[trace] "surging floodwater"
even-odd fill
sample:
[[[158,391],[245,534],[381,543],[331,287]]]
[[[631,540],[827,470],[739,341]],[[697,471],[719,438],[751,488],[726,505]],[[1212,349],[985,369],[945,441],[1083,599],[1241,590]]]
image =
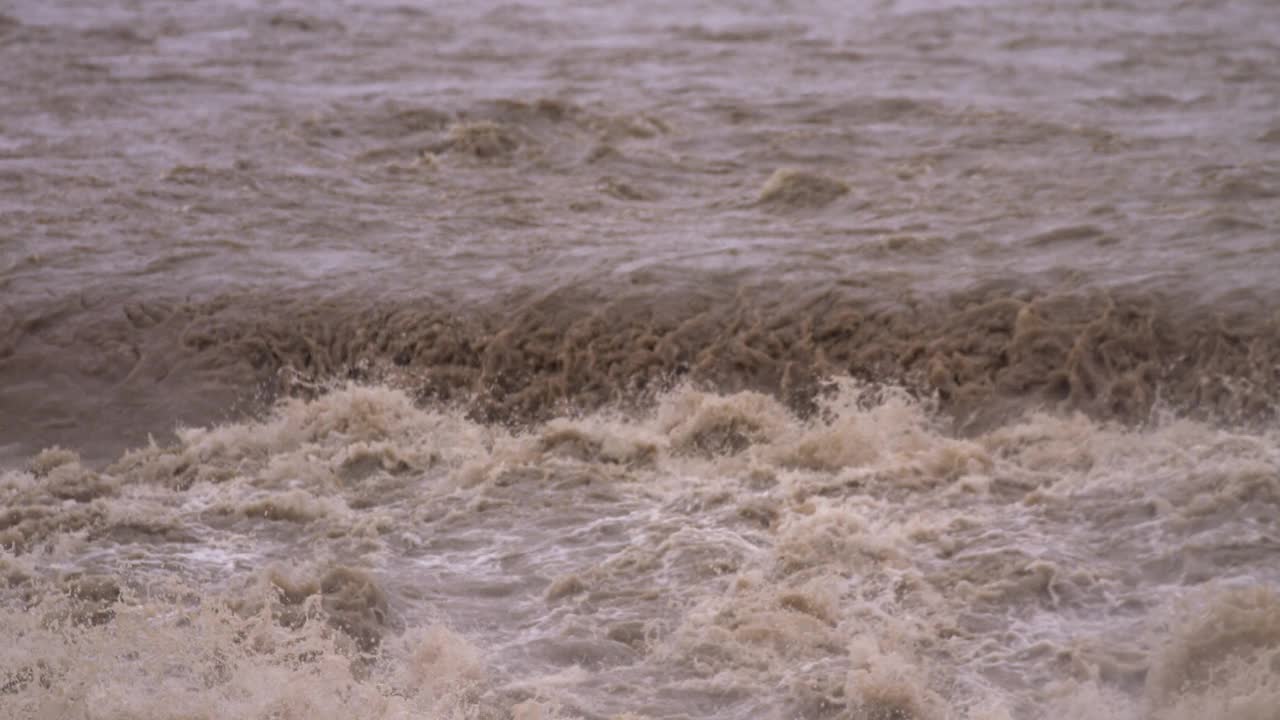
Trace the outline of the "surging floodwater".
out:
[[[0,5],[0,720],[94,720],[492,718],[838,718],[842,720],[1280,718],[1280,63],[1280,13],[1271,2],[697,2],[640,4],[432,2],[17,2]]]

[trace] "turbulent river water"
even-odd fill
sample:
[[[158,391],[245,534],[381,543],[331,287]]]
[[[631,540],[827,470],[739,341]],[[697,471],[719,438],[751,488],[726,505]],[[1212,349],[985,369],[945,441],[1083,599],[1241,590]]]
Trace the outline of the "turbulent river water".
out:
[[[0,0],[0,718],[20,720],[833,718],[845,720],[1280,719],[1280,8],[1273,1],[1077,0],[739,0],[635,3],[336,0]]]

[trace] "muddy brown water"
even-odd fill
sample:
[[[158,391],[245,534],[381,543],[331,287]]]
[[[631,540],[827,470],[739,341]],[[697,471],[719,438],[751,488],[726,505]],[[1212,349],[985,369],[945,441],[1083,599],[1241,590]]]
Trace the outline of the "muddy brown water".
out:
[[[27,2],[0,3],[0,617],[0,719],[420,718],[1275,719],[1280,702],[1280,239],[1280,11],[1270,2],[699,2],[683,3]]]

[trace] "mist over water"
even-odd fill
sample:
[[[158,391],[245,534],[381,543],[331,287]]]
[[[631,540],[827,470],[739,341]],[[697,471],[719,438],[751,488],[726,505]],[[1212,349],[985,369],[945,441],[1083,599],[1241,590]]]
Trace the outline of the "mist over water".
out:
[[[0,623],[0,718],[833,718],[867,720],[1074,718],[1280,718],[1280,439],[1276,434],[1280,365],[1280,13],[1270,3],[696,2],[607,7],[588,3],[18,2],[0,5]]]

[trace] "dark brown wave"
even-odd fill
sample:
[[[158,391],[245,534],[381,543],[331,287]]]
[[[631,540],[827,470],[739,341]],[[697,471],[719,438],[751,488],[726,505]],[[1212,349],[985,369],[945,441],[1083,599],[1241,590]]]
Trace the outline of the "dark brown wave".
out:
[[[837,376],[901,385],[922,396],[933,396],[960,431],[985,427],[1028,409],[1083,412],[1096,418],[1141,424],[1159,409],[1230,423],[1264,422],[1275,417],[1280,386],[1280,315],[1267,303],[1245,299],[1229,307],[1196,305],[1181,297],[1096,291],[1057,295],[994,285],[942,299],[894,302],[857,298],[836,289],[713,290],[708,287],[659,293],[652,290],[610,294],[571,289],[510,294],[488,305],[460,308],[440,301],[252,293],[192,303],[76,298],[35,308],[7,308],[0,318],[0,392],[8,434],[24,454],[57,443],[88,453],[111,452],[182,423],[205,423],[264,406],[280,396],[314,394],[342,379],[399,384],[424,402],[463,404],[474,418],[489,422],[520,423],[612,404],[637,407],[676,383],[689,382],[724,392],[748,389],[771,393],[803,412],[811,411],[826,379]]]

